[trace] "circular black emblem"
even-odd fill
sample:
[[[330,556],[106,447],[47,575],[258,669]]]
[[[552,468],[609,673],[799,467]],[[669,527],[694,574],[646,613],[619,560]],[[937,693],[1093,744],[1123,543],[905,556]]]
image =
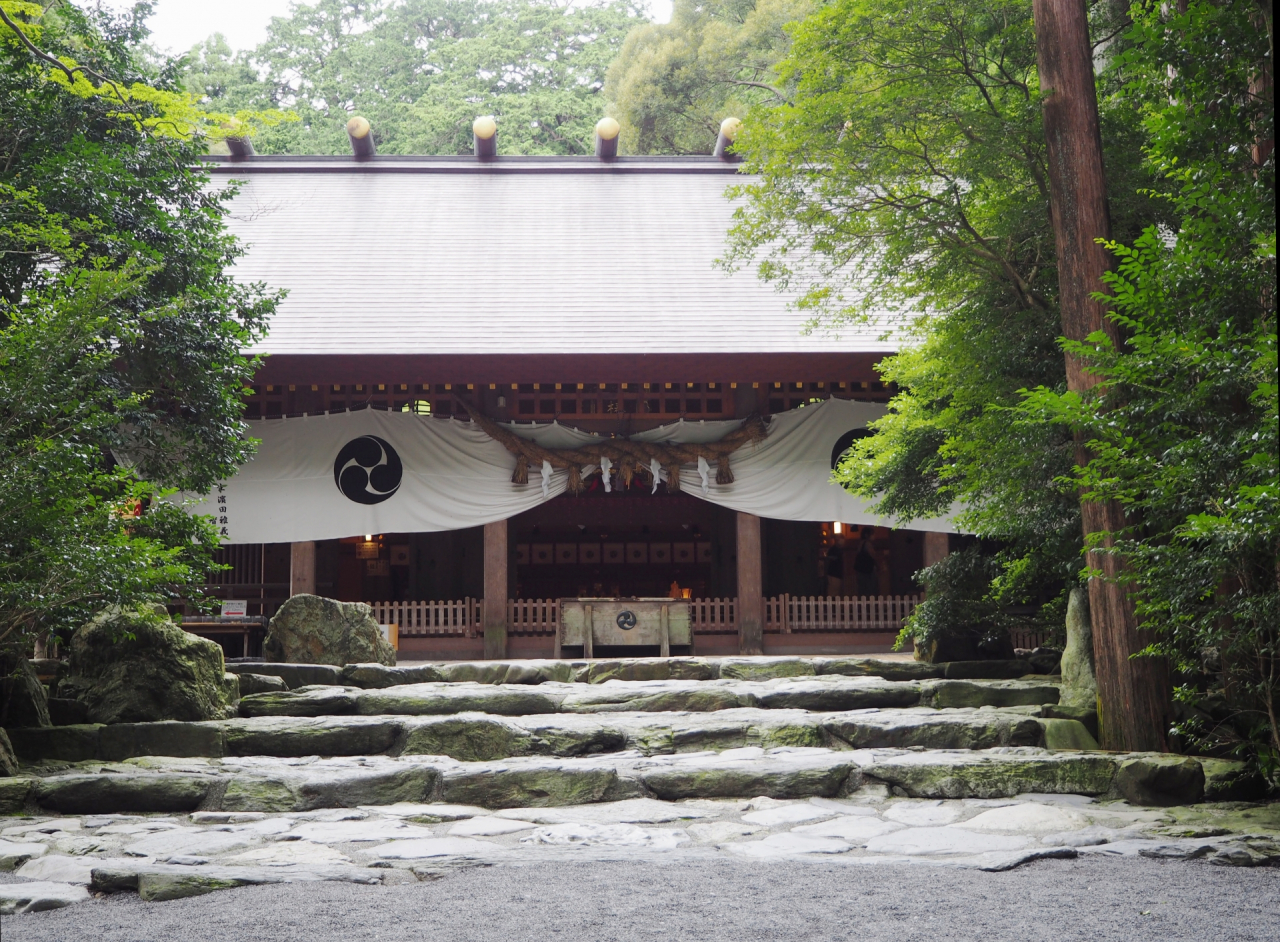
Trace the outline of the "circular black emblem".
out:
[[[834,470],[856,440],[868,437],[872,434],[871,430],[864,428],[859,428],[848,431],[840,436],[832,450],[831,459],[831,468]]]
[[[358,503],[372,505],[387,500],[397,492],[402,480],[403,469],[400,457],[388,442],[376,436],[362,436],[347,443],[339,452],[334,463],[334,483],[348,499]]]
[[[637,623],[637,619],[634,613],[628,610],[624,610],[617,615],[616,622],[619,628],[625,631],[633,629]]]

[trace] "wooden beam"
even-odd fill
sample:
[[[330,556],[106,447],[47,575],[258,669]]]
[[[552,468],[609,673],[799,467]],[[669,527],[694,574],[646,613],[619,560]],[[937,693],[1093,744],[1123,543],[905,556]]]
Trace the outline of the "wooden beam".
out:
[[[759,516],[738,512],[737,517],[737,567],[738,571],[737,614],[740,655],[763,654],[763,632],[764,612],[762,584],[761,521]]]
[[[484,525],[483,580],[484,594],[482,624],[484,636],[484,655],[486,659],[503,659],[507,654],[508,553],[508,533],[507,520]]]
[[[316,550],[314,541],[296,542],[291,544],[290,589],[290,596],[302,594],[315,594],[316,588]]]

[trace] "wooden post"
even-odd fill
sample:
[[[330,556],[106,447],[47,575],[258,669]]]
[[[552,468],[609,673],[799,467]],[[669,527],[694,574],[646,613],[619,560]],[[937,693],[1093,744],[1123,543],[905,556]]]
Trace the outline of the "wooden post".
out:
[[[923,567],[927,568],[942,560],[949,554],[950,534],[946,533],[925,532],[923,540]]]
[[[738,625],[739,633],[739,653],[745,655],[758,655],[763,653],[763,626],[764,620],[762,584],[761,520],[758,516],[740,512],[737,516]]]
[[[290,596],[302,594],[315,594],[316,587],[315,562],[315,544],[312,540],[304,542],[295,542],[291,544],[290,589]]]
[[[1090,37],[1085,0],[1033,0],[1040,88],[1044,96],[1043,119],[1050,188],[1051,215],[1056,237],[1062,331],[1068,339],[1080,341],[1099,329],[1119,345],[1119,330],[1107,317],[1107,306],[1091,297],[1105,287],[1100,278],[1113,266],[1111,256],[1097,241],[1111,236]],[[1171,687],[1167,664],[1159,658],[1130,658],[1149,643],[1148,633],[1141,631],[1127,589],[1116,581],[1124,562],[1109,553],[1092,552],[1086,556],[1089,566],[1104,573],[1104,579],[1091,579],[1088,587],[1099,698],[1100,743],[1105,750],[1164,751]],[[1129,525],[1120,504],[1081,501],[1083,534],[1122,531]],[[1097,383],[1077,357],[1066,355],[1067,386],[1070,391],[1086,391]],[[1076,450],[1077,464],[1087,463],[1091,456],[1078,436]]]
[[[501,659],[507,657],[507,613],[508,571],[507,520],[484,525],[483,581],[484,589],[483,614],[484,655],[485,659]]]
[[[669,611],[669,605],[662,605],[660,612],[660,656],[665,658],[670,656]]]

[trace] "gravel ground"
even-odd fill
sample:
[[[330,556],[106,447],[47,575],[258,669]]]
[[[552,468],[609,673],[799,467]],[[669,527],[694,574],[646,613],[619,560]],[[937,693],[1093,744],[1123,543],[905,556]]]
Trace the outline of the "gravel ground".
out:
[[[1280,939],[1280,869],[1235,869],[1194,861],[1087,858],[1069,861],[1041,861],[999,874],[937,866],[878,866],[774,861],[764,865],[712,858],[659,865],[643,862],[574,862],[464,869],[430,882],[381,887],[320,883],[250,887],[170,902],[148,903],[124,893],[55,911],[2,918],[3,942],[182,940],[186,942],[491,942],[627,942],[658,939],[748,942],[786,940],[897,942],[956,940],[1028,942],[1141,942],[1223,942]]]

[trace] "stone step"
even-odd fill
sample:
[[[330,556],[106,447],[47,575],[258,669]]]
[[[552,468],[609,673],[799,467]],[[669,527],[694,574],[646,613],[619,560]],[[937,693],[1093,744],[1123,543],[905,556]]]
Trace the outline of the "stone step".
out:
[[[761,657],[693,657],[604,659],[600,660],[531,660],[460,662],[443,662],[390,668],[379,664],[358,664],[341,667],[327,665],[236,662],[226,666],[233,673],[280,676],[290,688],[320,684],[374,688],[423,683],[458,682],[535,685],[548,682],[597,684],[609,680],[765,680],[786,677],[809,677],[831,675],[880,677],[889,680],[964,679],[1013,679],[1037,673],[1029,662],[1022,659],[940,663],[936,664],[869,657],[831,656],[769,656]]]
[[[393,804],[439,802],[493,809],[566,806],[638,798],[673,800],[700,798],[795,798],[848,796],[864,789],[921,798],[1006,798],[1025,793],[1115,795],[1146,803],[1187,803],[1202,800],[1205,772],[1195,759],[1174,756],[1052,752],[1034,747],[1002,747],[985,750],[943,750],[776,748],[749,747],[724,751],[647,756],[634,752],[576,758],[522,757],[489,762],[461,762],[438,756],[280,759],[261,757],[210,759],[142,758],[119,763],[65,764],[42,773],[0,779],[0,812],[12,814],[30,808],[65,814],[214,811],[271,813]]]
[[[223,758],[256,756],[279,757],[389,755],[441,755],[468,762],[534,755],[567,757],[632,750],[648,755],[757,746],[820,746],[840,749],[902,747],[978,749],[1009,745],[1078,745],[1057,728],[1066,723],[1079,728],[1074,739],[1092,743],[1083,726],[1073,720],[1039,718],[1046,708],[980,709],[912,708],[831,712],[737,708],[708,713],[669,713],[619,712],[584,714],[546,714],[506,717],[474,712],[439,716],[268,716],[198,723],[168,722],[12,730],[11,739],[20,758],[27,761],[117,761],[148,756]]]
[[[1009,707],[1058,703],[1058,685],[1049,678],[999,681],[965,680],[888,681],[880,678],[833,675],[764,680],[690,680],[612,681],[590,685],[548,682],[535,686],[487,684],[469,681],[420,683],[369,689],[346,686],[312,685],[293,690],[253,694],[240,699],[242,716],[432,715],[478,712],[507,716],[564,713],[714,711],[747,707],[835,711],[916,706],[947,707]]]

